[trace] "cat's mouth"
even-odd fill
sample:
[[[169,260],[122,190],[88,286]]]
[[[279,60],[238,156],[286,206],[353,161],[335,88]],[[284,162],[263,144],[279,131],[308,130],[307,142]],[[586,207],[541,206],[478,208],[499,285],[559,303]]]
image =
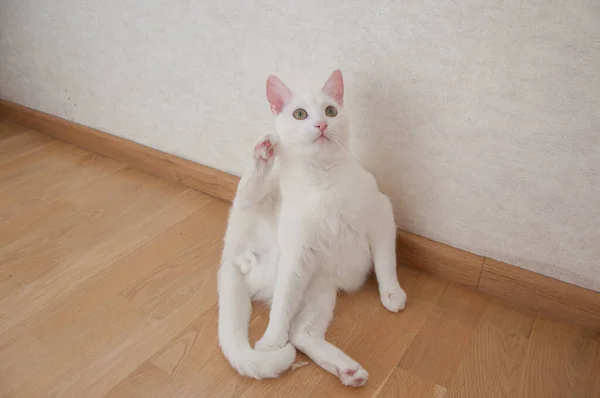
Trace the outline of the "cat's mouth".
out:
[[[328,137],[323,133],[321,133],[315,140],[314,142],[321,142],[330,141],[330,138]]]

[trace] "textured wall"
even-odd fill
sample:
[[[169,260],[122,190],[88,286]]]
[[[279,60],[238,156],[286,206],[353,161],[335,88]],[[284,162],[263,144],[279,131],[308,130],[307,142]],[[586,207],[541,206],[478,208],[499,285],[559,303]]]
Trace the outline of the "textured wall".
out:
[[[406,2],[349,0],[273,0],[261,2],[169,0],[140,1],[126,0],[0,0],[0,95],[4,98],[239,175],[256,135],[273,127],[264,94],[264,80],[269,73],[277,72],[289,82],[310,80],[320,85],[335,67],[342,67],[347,81],[347,106],[352,109],[356,141],[352,148],[394,201],[399,227],[454,246],[600,291],[600,22],[600,3],[596,0],[495,1],[473,0],[411,0]]]

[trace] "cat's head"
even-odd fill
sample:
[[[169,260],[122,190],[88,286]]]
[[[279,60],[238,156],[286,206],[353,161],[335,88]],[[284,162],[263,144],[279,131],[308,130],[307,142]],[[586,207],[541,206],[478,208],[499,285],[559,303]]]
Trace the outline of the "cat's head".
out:
[[[286,152],[309,156],[338,152],[340,145],[346,146],[348,139],[348,116],[343,106],[344,85],[341,70],[335,70],[319,92],[306,94],[296,95],[277,77],[272,75],[267,80],[267,97],[274,115],[276,127],[279,137],[280,144]]]

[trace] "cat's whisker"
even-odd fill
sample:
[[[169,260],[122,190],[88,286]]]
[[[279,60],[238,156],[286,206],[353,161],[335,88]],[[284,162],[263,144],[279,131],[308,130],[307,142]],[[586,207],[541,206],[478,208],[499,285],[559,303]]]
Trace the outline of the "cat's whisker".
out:
[[[356,162],[358,161],[348,149],[344,147],[344,145],[334,138],[331,138],[346,154],[348,157]]]

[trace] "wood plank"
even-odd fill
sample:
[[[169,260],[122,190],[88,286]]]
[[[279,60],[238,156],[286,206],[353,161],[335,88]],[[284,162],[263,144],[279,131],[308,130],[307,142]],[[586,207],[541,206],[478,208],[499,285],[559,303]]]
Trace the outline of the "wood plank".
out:
[[[79,211],[76,217],[69,217],[66,223],[54,226],[50,231],[46,231],[42,240],[35,235],[16,240],[9,239],[0,250],[3,265],[1,271],[3,275],[10,274],[11,278],[0,278],[0,298],[8,288],[16,287],[18,283],[27,283],[39,275],[48,271],[55,265],[64,266],[70,265],[74,261],[90,255],[93,249],[104,242],[112,242],[115,233],[136,238],[125,231],[119,232],[113,220],[120,218],[133,226],[150,219],[163,211],[168,204],[168,199],[172,199],[188,190],[183,187],[169,184],[131,169],[125,169],[115,174],[113,179],[103,180],[84,191],[80,191],[68,198],[69,202],[75,204],[74,209]],[[123,191],[120,197],[115,197],[111,190],[132,183],[127,191]],[[76,205],[83,204],[83,209]]]
[[[44,311],[13,330],[9,335],[13,336],[23,330],[28,330],[49,350],[56,363],[42,373],[33,373],[19,368],[18,378],[10,381],[11,387],[30,396],[51,395],[101,397],[142,364],[196,318],[216,304],[216,268],[221,251],[222,228],[215,224],[224,218],[228,208],[223,204],[213,200],[204,211],[199,211],[131,253],[90,279]],[[34,354],[29,360],[38,360]],[[29,383],[33,377],[36,383]]]
[[[107,267],[132,250],[155,237],[181,220],[209,203],[210,198],[195,191],[163,181],[131,169],[124,169],[110,178],[68,197],[67,207],[62,200],[55,212],[48,214],[50,222],[45,222],[36,216],[28,225],[45,228],[27,234],[27,229],[19,231],[20,236],[0,248],[2,263],[0,270],[0,334],[56,301],[79,284]],[[18,312],[14,313],[13,308],[23,308]],[[40,213],[47,209],[41,208]]]
[[[398,367],[391,376],[378,396],[383,397],[430,398],[446,398],[446,388],[430,381]]]
[[[61,161],[49,162],[42,162],[37,170],[32,171],[32,176],[25,176],[14,183],[10,184],[11,188],[0,190],[0,222],[7,223],[16,218],[26,216],[40,206],[46,206],[59,198],[63,198],[77,191],[103,179],[115,173],[120,169],[124,168],[125,164],[95,153],[84,152],[85,155],[71,159],[72,163],[65,162],[65,158],[59,153],[48,154],[41,150],[34,155],[38,160],[48,155],[55,159],[61,158]],[[65,146],[68,144],[58,143]]]
[[[139,169],[168,180],[176,181],[200,191],[228,201],[233,199],[239,178],[196,163],[124,139],[29,108],[0,99],[0,117],[21,124],[32,127],[56,138],[132,165]]]
[[[47,135],[34,131],[31,131],[0,141],[0,165],[8,162],[22,156],[30,154],[56,141],[55,139]]]
[[[433,310],[429,315],[422,328],[400,361],[398,367],[441,386],[447,387],[455,375],[462,360],[477,329],[479,323],[490,301],[489,297],[472,290],[452,284],[450,284]]]
[[[518,380],[518,371],[524,355],[536,316],[536,311],[531,309],[518,307],[495,300],[488,305],[466,350],[463,358],[454,377],[448,382],[446,397],[484,397],[489,398],[502,397],[511,398],[511,389]]]
[[[596,354],[600,340],[598,333],[570,324],[560,322],[555,319],[540,315],[536,321],[530,337],[524,361],[521,365],[520,377],[508,396],[513,397],[534,397],[538,398],[553,397],[583,397],[585,392],[586,384],[591,375]]]
[[[591,368],[589,377],[585,387],[585,391],[583,396],[586,398],[596,398],[600,396],[600,342],[596,349],[596,354]],[[598,334],[596,338],[599,338]]]
[[[197,218],[187,221],[196,225],[195,243],[180,251],[174,250],[176,256],[158,266],[161,271],[165,269],[172,270],[166,277],[163,272],[153,272],[132,286],[139,296],[145,297],[144,306],[137,305],[128,295],[130,289],[126,289],[119,294],[119,298],[128,299],[130,305],[144,312],[144,316],[139,320],[133,329],[122,331],[111,339],[109,344],[103,347],[101,355],[94,354],[95,362],[84,358],[75,374],[77,381],[58,385],[51,390],[69,396],[102,396],[113,386],[122,380],[124,374],[128,374],[150,358],[156,352],[170,341],[183,329],[216,303],[216,270],[221,252],[219,229],[215,228],[209,233],[202,235],[199,230],[200,220]],[[122,279],[121,275],[115,275],[104,284],[105,289]],[[132,275],[143,275],[141,269],[144,263],[137,260],[132,260],[138,267]],[[204,217],[203,224],[208,225],[216,218]],[[72,368],[62,376],[72,374]],[[143,292],[139,287],[140,282],[144,287]],[[156,264],[147,261],[146,266]],[[208,243],[216,240],[216,245]],[[160,285],[159,291],[153,290]],[[56,383],[53,376],[51,382]]]
[[[175,397],[182,398],[195,398],[199,396],[195,393],[188,390],[166,373],[150,363],[146,362],[139,367],[131,374],[109,391],[105,398],[171,398]],[[176,390],[176,395],[172,394]]]
[[[2,181],[0,188],[0,192],[4,192],[9,191],[16,187],[26,185],[31,181],[42,179],[55,173],[59,173],[71,167],[82,159],[91,155],[89,152],[68,144],[56,140],[41,148],[35,152],[20,156],[0,166],[0,181]]]
[[[479,287],[481,291],[494,296],[536,309],[555,316],[589,327],[595,330],[600,330],[600,293],[560,281],[507,264],[486,258]]]
[[[152,357],[149,362],[166,373],[189,391],[193,391],[197,396],[210,397],[239,397],[253,381],[242,377],[233,370],[223,356],[218,345],[217,332],[218,311],[216,305],[186,328],[174,339]]]
[[[10,339],[3,339],[0,343],[0,396],[4,398],[21,397],[28,397],[33,395],[26,395],[18,382],[23,376],[24,370],[33,375],[38,374],[42,374],[49,368],[53,367],[57,358],[51,352],[47,347],[34,337],[27,330],[13,335]]]
[[[6,120],[0,120],[0,142],[6,139],[22,134],[26,130],[17,124]]]
[[[397,234],[397,258],[399,264],[408,265],[420,269],[449,280],[450,281],[468,286],[477,286],[479,279],[484,258],[480,256],[461,250],[403,231],[399,230]]]

